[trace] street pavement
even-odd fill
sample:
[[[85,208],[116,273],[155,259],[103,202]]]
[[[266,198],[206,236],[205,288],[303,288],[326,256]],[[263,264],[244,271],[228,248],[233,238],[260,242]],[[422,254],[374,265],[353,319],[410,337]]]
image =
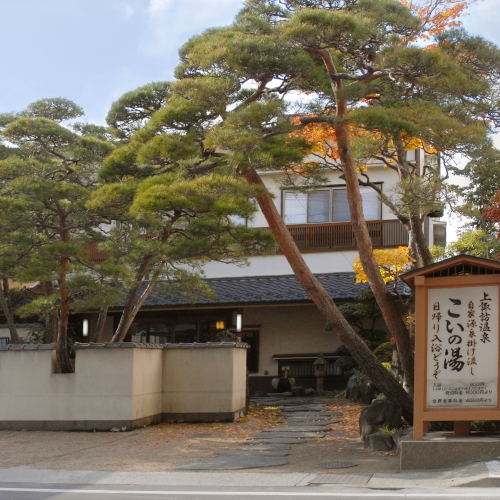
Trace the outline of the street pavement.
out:
[[[175,449],[177,456],[160,463],[160,455],[165,455],[166,450],[158,439],[158,429],[152,428],[135,433],[69,433],[9,432],[0,434],[0,499],[31,500],[97,498],[110,496],[137,499],[163,496],[167,498],[273,498],[279,496],[289,498],[433,498],[500,498],[500,463],[495,461],[476,463],[449,469],[399,472],[394,466],[399,457],[373,453],[367,457],[358,448],[355,454],[335,454],[336,438],[340,439],[339,425],[342,421],[342,412],[331,411],[331,406],[322,401],[266,399],[265,403],[283,414],[286,427],[260,428],[243,439],[215,442],[210,434],[195,434],[206,440],[192,452],[193,439],[180,440]],[[328,451],[330,458],[358,460],[365,457],[363,463],[331,461],[321,468],[315,465],[326,458],[307,461],[321,447]],[[132,462],[136,470],[129,470]]]

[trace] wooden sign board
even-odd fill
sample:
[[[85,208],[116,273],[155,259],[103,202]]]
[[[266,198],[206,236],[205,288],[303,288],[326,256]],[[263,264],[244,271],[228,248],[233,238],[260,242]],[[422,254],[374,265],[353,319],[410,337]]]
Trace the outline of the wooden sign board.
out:
[[[415,287],[416,298],[414,440],[422,440],[430,421],[441,421],[465,422],[468,430],[468,422],[475,420],[500,420],[499,373],[499,360],[500,262],[468,256],[459,256],[406,274],[402,277],[407,283]]]

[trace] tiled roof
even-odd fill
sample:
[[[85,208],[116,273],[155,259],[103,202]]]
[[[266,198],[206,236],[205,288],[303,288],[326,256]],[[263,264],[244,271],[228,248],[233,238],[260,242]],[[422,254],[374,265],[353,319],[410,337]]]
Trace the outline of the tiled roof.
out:
[[[199,296],[195,298],[189,298],[161,293],[157,290],[152,293],[145,302],[142,309],[165,307],[193,307],[206,305],[223,306],[269,304],[287,304],[312,302],[294,275],[284,275],[282,276],[266,276],[231,278],[223,278],[205,279],[204,281],[213,291],[217,295],[213,297]],[[333,300],[353,300],[360,291],[368,289],[368,284],[355,284],[354,273],[327,273],[316,275]],[[401,292],[407,293],[409,288],[401,284]],[[117,306],[123,306],[123,302]]]

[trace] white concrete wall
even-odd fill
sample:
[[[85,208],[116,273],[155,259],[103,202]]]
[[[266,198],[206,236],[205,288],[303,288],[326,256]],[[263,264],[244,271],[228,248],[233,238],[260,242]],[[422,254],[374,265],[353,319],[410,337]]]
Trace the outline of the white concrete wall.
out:
[[[133,351],[133,360],[131,373],[132,395],[132,420],[143,418],[145,416],[157,415],[161,413],[163,384],[162,386],[163,367],[165,362],[165,358],[163,350],[159,349],[128,349]]]
[[[54,427],[54,422],[69,423],[88,422],[90,426],[74,425],[74,428],[91,428],[92,422],[100,422],[98,428],[111,428],[118,422],[128,422],[127,427],[133,426],[135,422],[153,417],[156,421],[160,420],[162,412],[204,414],[225,414],[245,410],[246,370],[246,348],[233,346],[196,348],[158,348],[118,347],[116,343],[100,348],[84,348],[85,344],[76,350],[75,374],[54,374],[55,349],[37,349],[35,345],[27,349],[9,348],[0,350],[0,428],[8,428],[8,422],[21,422],[29,428],[31,423],[48,422]]]
[[[297,306],[275,307],[260,307],[244,308],[244,324],[261,324],[260,331],[259,356],[259,372],[251,375],[264,375],[266,370],[270,376],[278,376],[278,362],[271,357],[276,354],[334,352],[341,344],[337,336],[332,332],[325,332],[324,328],[326,321],[314,305]]]
[[[163,376],[163,396],[162,413],[167,414],[214,413],[226,413],[238,411],[245,407],[246,383],[246,349],[210,348],[199,347],[194,349],[168,349],[163,350],[165,358]],[[237,369],[243,365],[243,370]]]
[[[14,350],[0,351],[0,379],[2,383],[0,389],[0,420],[42,420],[46,421],[91,420],[133,420],[133,362],[136,349],[113,349],[80,349],[76,350],[75,373],[69,374],[55,374],[53,366],[54,350]],[[155,364],[155,357],[161,362],[161,350],[146,350],[151,364]],[[148,412],[140,414],[136,413],[135,418],[150,416]],[[151,396],[148,388],[144,397]],[[149,409],[145,404],[144,409]]]
[[[31,328],[17,328],[17,332],[20,337],[22,338],[27,337],[29,333],[31,330]],[[11,338],[10,331],[8,328],[0,328],[0,337],[5,338],[5,337],[10,339]]]
[[[241,267],[231,264],[226,264],[218,262],[209,262],[204,265],[205,278],[241,277],[248,276],[291,275],[293,272],[284,255],[267,255],[265,256],[253,256],[248,258],[248,266]],[[353,272],[352,266],[355,259],[358,255],[357,251],[342,251],[310,253],[301,254],[313,273]]]

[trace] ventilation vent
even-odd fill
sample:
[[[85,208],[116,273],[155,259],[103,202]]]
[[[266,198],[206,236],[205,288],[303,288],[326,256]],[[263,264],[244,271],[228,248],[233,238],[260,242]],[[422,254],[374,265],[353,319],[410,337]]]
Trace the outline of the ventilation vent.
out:
[[[481,266],[463,263],[457,265],[445,268],[425,275],[427,277],[443,277],[454,276],[477,275],[485,275],[500,274],[500,269],[496,269],[488,268]]]

